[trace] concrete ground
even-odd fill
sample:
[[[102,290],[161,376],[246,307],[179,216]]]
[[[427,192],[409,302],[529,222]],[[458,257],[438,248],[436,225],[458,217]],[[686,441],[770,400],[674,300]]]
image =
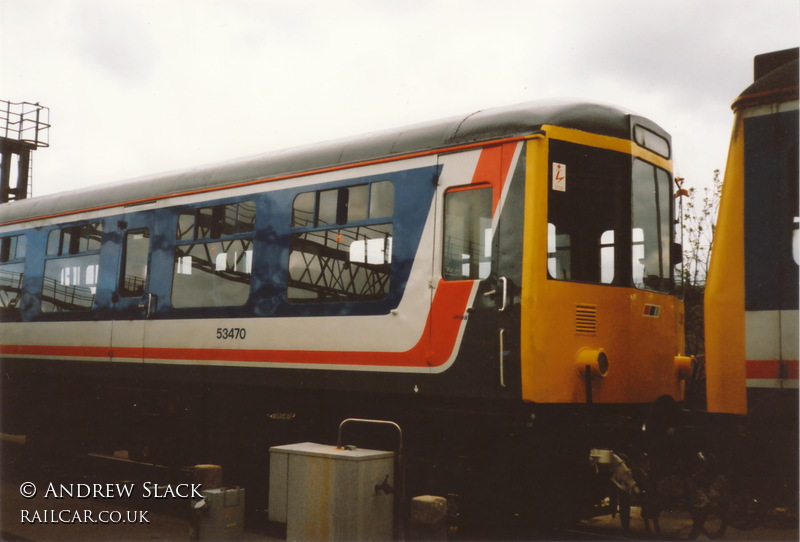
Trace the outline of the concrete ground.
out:
[[[133,490],[140,498],[131,500],[121,495],[117,487],[95,487],[96,480],[83,479],[74,469],[63,472],[50,470],[28,460],[23,445],[5,437],[0,442],[0,541],[105,541],[192,541],[192,500],[178,495],[157,500],[141,498],[143,483],[135,482]],[[685,540],[691,531],[692,523],[687,512],[665,511],[659,516],[660,534],[655,533],[651,523],[649,532],[638,508],[633,507],[630,530],[623,531],[619,518],[607,516],[582,521],[578,525],[555,532],[513,536],[517,540]],[[759,525],[750,530],[738,530],[730,526],[720,540],[728,541],[799,541],[797,510],[773,508]],[[284,539],[279,532],[248,532],[242,532],[240,540],[251,542],[272,542]],[[63,494],[58,486],[62,483],[96,491],[91,497]],[[700,533],[698,540],[709,539]],[[222,531],[230,535],[234,531]]]

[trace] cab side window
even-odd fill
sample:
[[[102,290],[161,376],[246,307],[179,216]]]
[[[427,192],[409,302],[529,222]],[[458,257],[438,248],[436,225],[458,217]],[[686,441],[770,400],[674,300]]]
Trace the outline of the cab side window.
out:
[[[550,279],[598,284],[624,284],[630,274],[625,256],[629,210],[627,203],[629,192],[630,158],[624,154],[553,140],[550,149],[551,160],[548,183],[548,206],[547,231],[548,239],[547,272]]]

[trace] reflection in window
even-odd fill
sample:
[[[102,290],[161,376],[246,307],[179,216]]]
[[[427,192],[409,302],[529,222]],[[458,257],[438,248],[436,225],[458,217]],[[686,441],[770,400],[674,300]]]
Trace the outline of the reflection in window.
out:
[[[177,235],[179,241],[175,255],[172,297],[172,304],[177,308],[200,307],[237,306],[245,304],[249,299],[253,257],[253,234],[255,227],[255,204],[251,200],[185,211],[179,216]]]
[[[388,236],[353,241],[350,245],[349,250],[349,261],[353,262],[378,265],[391,263],[391,258],[392,236]]]
[[[201,208],[185,211],[179,215],[177,236],[177,240],[210,239],[216,239],[220,237],[253,232],[255,220],[255,204],[251,201],[240,202]]]
[[[22,291],[22,285],[24,269],[24,263],[15,263],[11,264],[4,264],[0,265],[0,314],[8,310],[18,310]]]
[[[644,248],[644,234],[642,228],[634,228],[632,231],[632,261],[633,283],[640,286],[644,284],[644,257],[645,253]]]
[[[443,277],[447,280],[460,280],[485,279],[490,275],[492,260],[492,187],[481,187],[450,191],[445,194],[444,211],[444,234]]]
[[[600,250],[601,254],[601,283],[606,284],[612,284],[615,275],[614,271],[615,261],[615,249],[614,245],[615,241],[615,232],[612,230],[606,230],[601,236],[600,240],[601,246]]]
[[[41,308],[43,312],[55,312],[89,310],[93,307],[95,297],[99,265],[99,254],[72,257],[47,260],[45,264],[45,273],[43,285]]]
[[[571,250],[569,234],[557,234],[555,225],[548,223],[548,273],[551,278],[566,280],[570,280],[570,254]]]
[[[292,223],[291,224],[292,227],[298,227],[313,226],[316,206],[316,192],[306,192],[300,194],[295,197],[293,205]]]
[[[633,166],[632,193],[632,232],[633,254],[632,262],[635,287],[664,292],[671,291],[671,264],[670,260],[671,236],[671,188],[669,175],[664,171],[640,160],[635,160]]]
[[[394,207],[394,188],[391,181],[378,181],[373,183],[301,193],[296,196],[293,204],[292,227],[320,227],[345,224],[366,219],[385,218],[392,216]]]
[[[340,189],[319,191],[318,199],[319,203],[317,217],[317,225],[323,225],[342,224],[347,222],[347,208],[349,189],[344,188]]]
[[[102,236],[102,225],[99,223],[67,227],[53,230],[49,233],[46,252],[48,256],[61,256],[71,254],[76,254],[91,251],[99,250]]]
[[[379,182],[371,183],[370,188],[369,213],[369,217],[373,218],[388,217],[392,216],[394,212],[394,185],[389,181],[381,181]]]
[[[249,297],[252,268],[252,239],[239,239],[228,241],[189,244],[177,247],[172,296],[173,305],[178,308],[193,307],[237,306],[244,304]]]
[[[10,262],[16,260],[21,260],[25,258],[26,250],[26,237],[23,235],[17,235],[0,238],[0,263]]]
[[[292,213],[292,227],[310,230],[292,233],[288,267],[289,271],[287,297],[291,302],[339,302],[372,301],[383,299],[389,294],[393,242],[391,217],[394,209],[394,186],[389,180],[301,193],[294,198]]]
[[[289,260],[289,274],[288,297],[291,301],[337,302],[354,301],[373,301],[385,298],[389,293],[392,241],[392,223],[318,230],[293,234]]]
[[[100,250],[102,235],[102,224],[95,223],[52,230],[48,235],[47,252],[42,290],[41,308],[42,312],[61,312],[90,310],[94,305],[97,284],[99,276]]]
[[[22,292],[22,282],[24,274],[24,261],[26,250],[26,237],[22,235],[0,237],[0,314],[19,310],[19,303]]]
[[[131,231],[126,234],[124,251],[123,256],[123,272],[121,278],[119,290],[122,297],[132,297],[144,295],[147,276],[147,270],[149,253],[150,235],[148,230]]]

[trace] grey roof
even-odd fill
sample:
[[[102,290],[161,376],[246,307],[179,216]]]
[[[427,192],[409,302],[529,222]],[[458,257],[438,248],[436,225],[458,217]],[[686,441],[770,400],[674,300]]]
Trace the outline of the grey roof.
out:
[[[0,224],[125,204],[146,199],[156,199],[192,191],[226,186],[235,182],[263,179],[421,152],[534,133],[544,125],[556,125],[630,140],[633,122],[646,126],[669,140],[669,135],[652,122],[612,106],[577,101],[544,101],[483,110],[464,115],[361,136],[257,155],[219,163],[204,165],[180,171],[158,174],[0,205]]]

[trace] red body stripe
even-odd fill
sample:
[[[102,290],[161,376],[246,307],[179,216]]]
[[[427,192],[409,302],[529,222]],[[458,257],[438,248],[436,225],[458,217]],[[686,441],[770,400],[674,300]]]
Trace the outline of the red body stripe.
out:
[[[517,141],[483,149],[479,158],[473,178],[472,183],[488,183],[492,185],[493,189],[493,198],[492,215],[496,212],[503,189],[504,184],[508,176],[509,171],[517,146]]]
[[[746,379],[777,379],[781,378],[798,379],[800,376],[800,367],[797,360],[785,360],[782,362],[778,360],[747,360],[746,365]],[[785,365],[782,373],[781,369],[781,364]]]

